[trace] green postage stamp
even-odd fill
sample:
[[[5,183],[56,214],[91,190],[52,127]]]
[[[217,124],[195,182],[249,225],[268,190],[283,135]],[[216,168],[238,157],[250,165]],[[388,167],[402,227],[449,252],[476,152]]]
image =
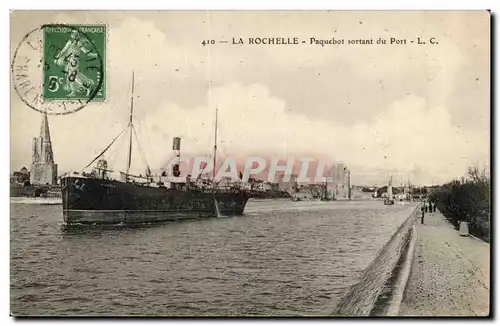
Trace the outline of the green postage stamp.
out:
[[[104,100],[106,95],[106,86],[104,80],[106,57],[106,25],[93,25],[48,25],[44,27],[43,55],[44,63],[44,70],[43,96],[45,100]]]

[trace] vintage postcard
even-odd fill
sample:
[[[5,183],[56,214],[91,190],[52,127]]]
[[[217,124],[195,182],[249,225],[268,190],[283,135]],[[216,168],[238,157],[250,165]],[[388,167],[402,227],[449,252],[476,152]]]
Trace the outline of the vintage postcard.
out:
[[[490,176],[491,16],[489,11],[199,11],[12,11],[10,17],[11,144],[10,161],[10,309],[12,316],[256,316],[260,317],[415,316],[490,316],[490,229],[491,181]]]

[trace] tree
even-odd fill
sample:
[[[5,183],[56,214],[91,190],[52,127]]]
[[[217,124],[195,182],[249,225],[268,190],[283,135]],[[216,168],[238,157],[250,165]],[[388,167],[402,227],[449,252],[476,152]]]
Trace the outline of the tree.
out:
[[[437,188],[430,194],[429,198],[438,205],[439,210],[457,227],[460,221],[465,221],[469,222],[469,228],[472,233],[484,239],[489,239],[489,228],[491,187],[489,171],[486,169],[480,169],[476,166],[474,167],[469,167],[465,176],[461,177],[460,180],[454,180]]]

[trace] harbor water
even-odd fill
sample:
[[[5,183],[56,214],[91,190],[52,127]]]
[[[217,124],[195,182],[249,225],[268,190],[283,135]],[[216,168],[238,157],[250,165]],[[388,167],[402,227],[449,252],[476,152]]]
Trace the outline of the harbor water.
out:
[[[120,227],[67,230],[62,229],[62,207],[58,205],[11,203],[11,313],[16,316],[37,315],[104,315],[211,316],[251,315],[260,316],[330,316],[352,287],[360,281],[365,271],[416,207],[412,205],[385,206],[382,202],[369,200],[325,202],[293,202],[289,200],[250,200],[243,216],[181,221],[137,228]]]

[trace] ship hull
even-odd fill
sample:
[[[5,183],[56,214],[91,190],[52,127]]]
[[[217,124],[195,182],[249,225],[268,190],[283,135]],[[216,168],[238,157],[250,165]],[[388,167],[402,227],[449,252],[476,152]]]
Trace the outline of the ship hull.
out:
[[[82,177],[66,177],[61,179],[63,206],[63,216],[65,224],[136,224],[151,223],[184,219],[190,219],[214,217],[220,215],[242,215],[249,197],[246,192],[204,192],[197,190],[183,190],[169,189],[162,187],[152,187],[131,183],[126,183],[114,180],[97,179]]]

